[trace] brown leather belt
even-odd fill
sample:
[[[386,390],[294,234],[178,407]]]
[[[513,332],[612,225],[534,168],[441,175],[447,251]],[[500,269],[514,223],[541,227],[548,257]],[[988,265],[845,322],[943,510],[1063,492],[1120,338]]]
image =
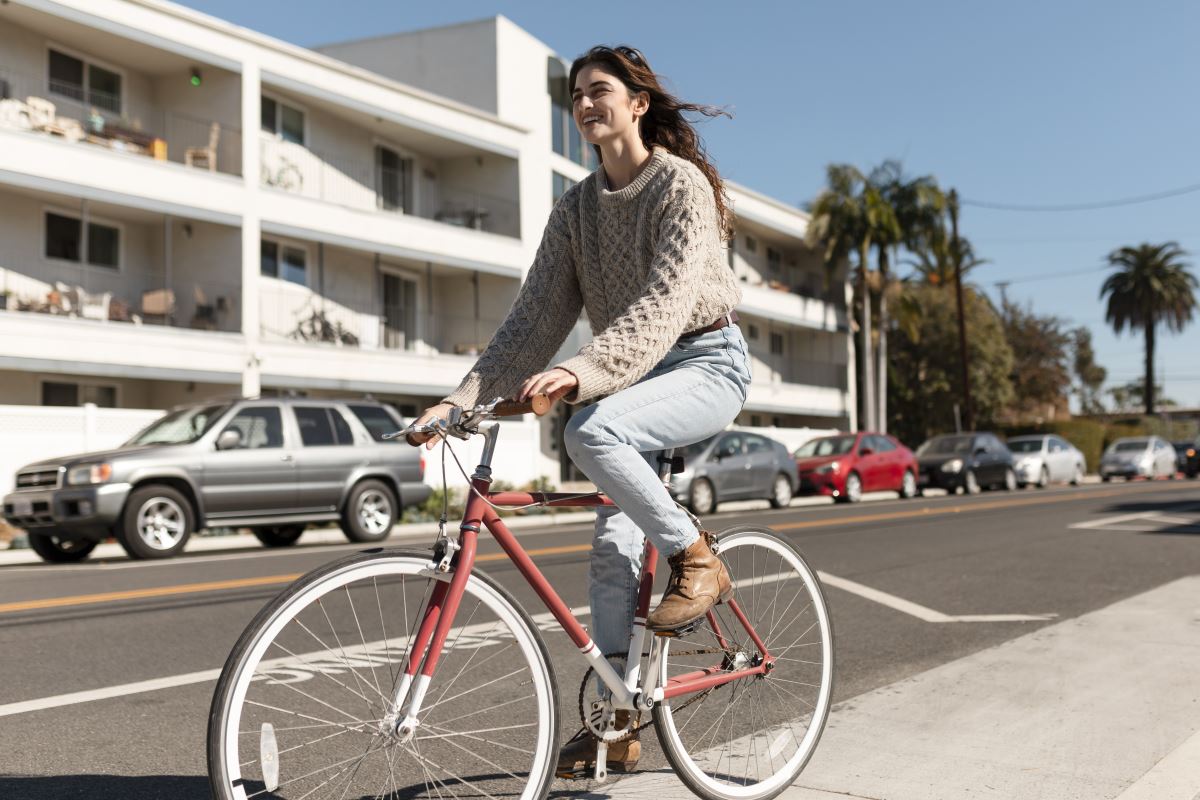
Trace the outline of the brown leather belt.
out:
[[[687,340],[701,335],[707,333],[719,330],[729,325],[735,324],[739,321],[739,317],[736,311],[733,311],[721,317],[716,321],[707,326],[687,332],[679,336],[679,340]]]

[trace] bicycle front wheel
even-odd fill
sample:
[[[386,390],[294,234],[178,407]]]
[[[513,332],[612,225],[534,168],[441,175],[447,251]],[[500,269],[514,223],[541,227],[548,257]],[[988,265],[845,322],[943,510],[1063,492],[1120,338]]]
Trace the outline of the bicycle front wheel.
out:
[[[558,729],[555,675],[534,621],[503,588],[481,573],[472,573],[424,701],[417,729],[410,738],[396,736],[394,701],[420,618],[437,580],[425,573],[430,555],[397,550],[353,555],[320,568],[297,580],[259,613],[236,643],[217,685],[209,720],[208,761],[214,796],[227,800],[349,798],[543,797],[552,779]]]
[[[710,800],[766,800],[784,791],[798,776],[816,748],[830,708],[833,679],[833,632],[818,576],[791,545],[769,529],[749,525],[731,528],[718,536],[720,554],[736,586],[733,599],[746,621],[742,621],[729,603],[718,605],[695,630],[680,637],[655,640],[665,650],[659,680],[665,687],[672,678],[735,671],[769,663],[770,670],[760,676],[743,678],[709,689],[666,699],[654,707],[657,733],[666,757],[682,780],[696,794]],[[756,645],[751,628],[763,646]]]

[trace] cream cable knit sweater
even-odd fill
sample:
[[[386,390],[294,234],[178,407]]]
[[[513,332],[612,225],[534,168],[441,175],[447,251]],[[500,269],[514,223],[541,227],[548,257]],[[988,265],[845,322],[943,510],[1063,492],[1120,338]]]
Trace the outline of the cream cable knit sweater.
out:
[[[714,197],[710,184],[698,167],[656,146],[650,160],[633,182],[619,191],[608,191],[602,167],[572,188],[557,203],[548,222],[534,262],[509,313],[468,375],[445,401],[466,408],[500,397],[513,397],[528,377],[545,369],[580,316],[581,309],[586,309],[594,337],[574,356],[556,365],[576,375],[580,386],[567,400],[577,404],[619,391],[645,376],[667,353],[681,334],[707,325],[736,308],[741,292],[723,256]]]

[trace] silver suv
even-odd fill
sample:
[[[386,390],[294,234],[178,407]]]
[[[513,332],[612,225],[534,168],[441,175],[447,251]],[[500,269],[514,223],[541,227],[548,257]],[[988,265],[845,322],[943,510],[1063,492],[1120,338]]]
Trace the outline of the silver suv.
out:
[[[351,542],[373,542],[387,538],[404,505],[420,504],[430,495],[418,449],[382,437],[404,425],[392,409],[374,400],[318,400],[302,398],[265,398],[210,402],[175,408],[117,449],[42,461],[17,471],[15,490],[3,498],[3,516],[8,523],[27,531],[31,547],[46,561],[67,562],[82,560],[106,537],[113,535],[132,558],[165,558],[179,553],[194,530],[212,527],[249,527],[265,546],[294,545],[309,523],[337,521]]]

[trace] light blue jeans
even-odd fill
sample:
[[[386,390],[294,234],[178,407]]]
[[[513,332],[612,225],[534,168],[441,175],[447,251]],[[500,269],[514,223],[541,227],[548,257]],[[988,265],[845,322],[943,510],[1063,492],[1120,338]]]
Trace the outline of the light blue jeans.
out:
[[[645,534],[664,557],[680,552],[698,540],[698,530],[660,482],[657,457],[662,450],[689,445],[719,433],[733,421],[744,405],[751,377],[746,343],[738,327],[733,325],[680,342],[639,382],[581,410],[570,419],[565,430],[565,449],[582,472],[617,505],[599,509],[591,554],[589,597],[592,615],[592,637],[603,654],[626,653],[637,597]]]

